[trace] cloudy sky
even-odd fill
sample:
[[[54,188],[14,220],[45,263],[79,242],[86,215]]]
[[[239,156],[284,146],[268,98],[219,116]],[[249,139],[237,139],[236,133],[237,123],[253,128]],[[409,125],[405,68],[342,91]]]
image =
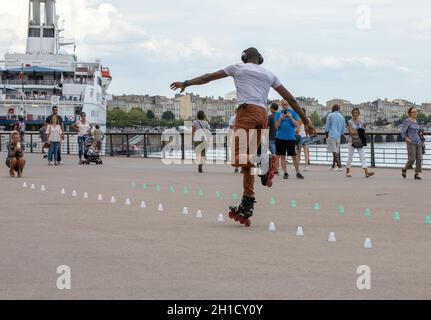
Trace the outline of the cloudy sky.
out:
[[[377,98],[403,98],[417,102],[431,102],[431,1],[424,0],[240,0],[57,0],[57,11],[66,30],[64,37],[76,39],[79,60],[102,59],[102,63],[110,67],[113,78],[110,92],[114,94],[124,93],[174,95],[169,89],[171,81],[188,79],[209,72],[216,71],[230,64],[239,62],[241,51],[251,45],[260,49],[265,59],[265,66],[278,76],[283,83],[295,96],[310,96],[318,98],[321,103],[335,97],[348,99],[356,103]],[[27,0],[1,1],[0,12],[0,57],[5,52],[24,51],[27,19]],[[206,86],[189,88],[193,92],[203,95],[221,96],[234,89],[232,79],[226,79]]]

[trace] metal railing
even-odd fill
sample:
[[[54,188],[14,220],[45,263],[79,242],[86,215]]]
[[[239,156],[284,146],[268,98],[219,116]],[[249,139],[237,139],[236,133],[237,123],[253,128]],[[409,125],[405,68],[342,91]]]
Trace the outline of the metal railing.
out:
[[[193,160],[196,156],[191,141],[191,135],[178,132],[166,134],[170,141],[163,141],[161,133],[105,133],[102,154],[106,156],[119,156],[149,158],[168,158],[186,160]],[[405,143],[401,141],[399,133],[389,133],[369,132],[367,136],[368,144],[365,148],[366,159],[371,167],[390,167],[399,168],[405,165],[408,157]],[[230,139],[227,132],[213,133],[212,141],[207,151],[207,161],[221,161],[228,162],[231,156],[230,147]],[[323,132],[319,134],[321,141],[309,146],[311,164],[332,164],[332,154],[328,153]],[[38,132],[26,132],[24,143],[26,152],[37,153],[42,153],[42,143]],[[63,154],[78,154],[77,133],[68,132],[61,147]],[[427,152],[423,157],[423,167],[431,170],[431,142],[427,142]],[[6,151],[6,145],[9,140],[10,132],[0,132],[0,151]],[[346,163],[348,156],[348,146],[343,136],[340,154],[342,163]],[[353,166],[359,166],[360,162],[357,153],[354,155]],[[425,137],[431,137],[431,133],[426,133]],[[163,149],[169,144],[168,152]]]

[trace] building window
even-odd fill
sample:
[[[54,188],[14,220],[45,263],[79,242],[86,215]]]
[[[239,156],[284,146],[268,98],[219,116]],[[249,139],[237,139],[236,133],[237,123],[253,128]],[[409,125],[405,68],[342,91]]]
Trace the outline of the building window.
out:
[[[38,28],[30,28],[29,31],[29,37],[40,37],[40,29]]]
[[[44,29],[43,30],[43,37],[46,38],[54,38],[54,29],[48,28],[50,29],[46,28]]]

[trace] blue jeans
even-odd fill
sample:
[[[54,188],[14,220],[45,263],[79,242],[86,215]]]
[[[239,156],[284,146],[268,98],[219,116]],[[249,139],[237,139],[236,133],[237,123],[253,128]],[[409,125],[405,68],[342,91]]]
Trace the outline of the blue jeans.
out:
[[[48,161],[50,161],[51,162],[54,156],[54,161],[57,162],[58,162],[58,150],[60,143],[58,142],[52,142],[51,140],[48,154]]]
[[[269,149],[272,155],[275,155],[276,153],[276,145],[275,140],[269,140]]]
[[[83,151],[85,139],[88,137],[86,136],[82,136],[81,138],[79,135],[77,139],[79,151],[79,160],[81,160],[83,155]]]

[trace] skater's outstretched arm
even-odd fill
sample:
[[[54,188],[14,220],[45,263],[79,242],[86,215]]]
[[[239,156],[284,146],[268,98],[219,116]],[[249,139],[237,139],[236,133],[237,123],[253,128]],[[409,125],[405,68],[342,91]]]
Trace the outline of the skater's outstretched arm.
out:
[[[299,116],[302,120],[304,124],[306,132],[311,136],[315,136],[316,135],[316,131],[311,123],[302,110],[302,109],[299,104],[296,100],[294,96],[282,85],[275,89],[280,95],[283,99],[284,98]]]
[[[187,87],[195,85],[201,85],[206,84],[212,81],[218,80],[223,78],[228,77],[224,70],[220,70],[218,71],[213,73],[209,73],[193,79],[191,80],[187,80],[183,82],[173,82],[169,87],[173,90],[181,89],[180,93],[182,93],[185,89]]]

